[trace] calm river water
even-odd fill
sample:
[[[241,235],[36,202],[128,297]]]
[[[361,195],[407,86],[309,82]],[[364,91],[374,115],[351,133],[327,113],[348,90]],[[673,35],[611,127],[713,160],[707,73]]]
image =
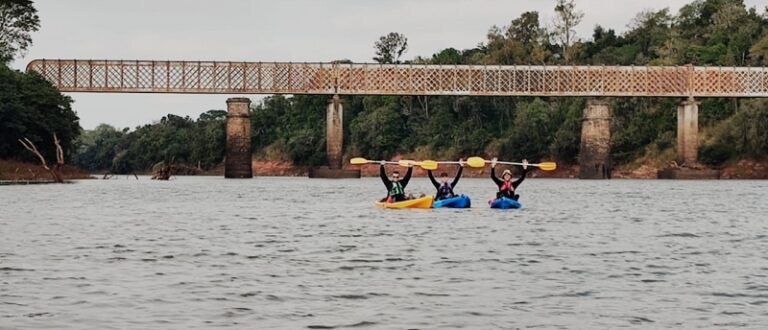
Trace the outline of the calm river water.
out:
[[[249,181],[206,177],[182,177],[167,183],[122,178],[108,181],[94,180],[62,185],[0,186],[0,329],[181,329],[236,328],[259,329],[501,329],[734,328],[767,329],[768,317],[768,181],[623,181],[527,180],[521,187],[523,210],[488,210],[486,202],[495,186],[488,180],[464,179],[456,190],[473,196],[475,208],[468,210],[378,210],[372,201],[385,193],[378,179],[332,181],[297,178],[257,178]],[[427,179],[413,178],[409,192],[432,192]]]

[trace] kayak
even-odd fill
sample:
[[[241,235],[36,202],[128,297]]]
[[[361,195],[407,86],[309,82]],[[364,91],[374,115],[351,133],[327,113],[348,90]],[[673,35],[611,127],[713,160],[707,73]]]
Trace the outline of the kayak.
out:
[[[465,195],[460,195],[455,197],[441,200],[437,200],[433,202],[433,208],[471,208],[471,201],[469,197]]]
[[[423,197],[399,202],[388,203],[384,202],[377,202],[375,203],[378,207],[392,209],[404,209],[408,208],[427,209],[432,207],[433,200],[433,196],[427,196]]]
[[[489,203],[490,207],[496,209],[517,209],[522,208],[522,204],[519,202],[513,199],[502,197],[503,198],[494,199],[490,200]]]

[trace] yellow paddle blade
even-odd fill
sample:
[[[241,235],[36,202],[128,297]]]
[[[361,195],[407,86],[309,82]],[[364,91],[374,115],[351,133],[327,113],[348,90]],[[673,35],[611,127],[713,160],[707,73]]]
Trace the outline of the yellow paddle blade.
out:
[[[466,162],[470,167],[477,168],[481,168],[485,166],[486,162],[483,158],[479,157],[470,157]]]
[[[410,167],[417,164],[415,161],[411,160],[401,160],[397,162],[399,166],[408,167]]]
[[[540,169],[546,171],[553,171],[557,168],[557,164],[553,162],[543,162],[545,163],[540,163],[539,166]]]
[[[435,170],[438,168],[438,164],[436,161],[432,160],[424,160],[426,161],[422,161],[420,165],[423,169],[428,170]]]
[[[368,164],[369,162],[367,159],[359,157],[355,158],[353,158],[350,160],[350,164],[355,165],[361,165]]]

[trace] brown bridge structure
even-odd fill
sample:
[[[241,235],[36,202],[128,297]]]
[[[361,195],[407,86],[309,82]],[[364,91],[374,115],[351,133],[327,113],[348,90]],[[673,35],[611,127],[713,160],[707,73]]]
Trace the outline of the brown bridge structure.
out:
[[[232,94],[307,94],[332,96],[327,109],[327,149],[329,168],[312,171],[309,176],[336,177],[360,176],[359,171],[343,171],[343,108],[338,95],[531,96],[558,97],[592,97],[583,113],[580,160],[580,178],[606,178],[610,176],[610,136],[611,108],[601,97],[671,97],[682,98],[678,107],[677,158],[678,164],[696,166],[698,151],[698,104],[695,99],[706,97],[768,97],[768,68],[762,67],[639,66],[572,66],[381,64],[250,62],[119,60],[38,59],[29,62],[27,72],[36,72],[62,92],[115,93]],[[250,100],[246,98],[229,98],[227,102],[227,145],[225,178],[252,177],[251,152]],[[682,176],[673,171],[670,177]]]

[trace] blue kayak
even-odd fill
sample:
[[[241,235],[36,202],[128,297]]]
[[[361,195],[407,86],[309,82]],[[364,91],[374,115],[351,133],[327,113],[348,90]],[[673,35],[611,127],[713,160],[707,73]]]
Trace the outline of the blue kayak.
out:
[[[522,204],[516,200],[504,197],[496,199],[494,199],[489,201],[489,204],[491,208],[498,209],[517,209],[522,208]]]
[[[471,205],[471,201],[469,197],[465,195],[460,195],[455,197],[441,200],[435,200],[433,203],[433,208],[470,208]]]

